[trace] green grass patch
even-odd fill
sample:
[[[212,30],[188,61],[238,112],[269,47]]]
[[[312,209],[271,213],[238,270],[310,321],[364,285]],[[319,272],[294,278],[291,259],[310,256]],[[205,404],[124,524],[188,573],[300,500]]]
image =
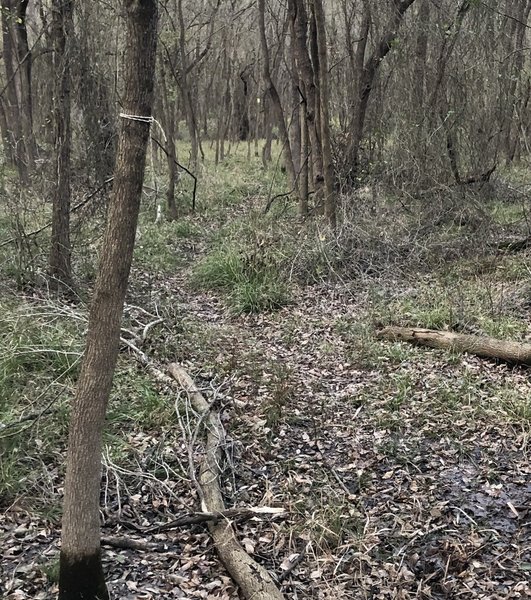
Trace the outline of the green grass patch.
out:
[[[177,221],[173,222],[164,222],[157,224],[153,222],[144,222],[139,225],[134,253],[134,264],[139,267],[151,272],[168,273],[174,272],[183,262],[184,258],[183,253],[179,246],[179,240],[191,238],[199,234],[198,228],[190,222],[184,221]]]
[[[254,313],[279,308],[289,302],[289,285],[285,271],[285,266],[281,250],[269,239],[256,234],[255,230],[244,228],[219,244],[201,261],[197,265],[192,274],[192,282],[200,288],[219,290],[225,292],[231,310],[236,313]]]

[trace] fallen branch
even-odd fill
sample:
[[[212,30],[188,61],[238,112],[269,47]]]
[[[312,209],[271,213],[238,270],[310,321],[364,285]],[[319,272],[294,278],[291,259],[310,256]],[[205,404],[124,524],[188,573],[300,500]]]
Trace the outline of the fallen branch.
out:
[[[502,250],[508,252],[514,253],[522,251],[530,247],[531,245],[531,236],[520,239],[501,240],[493,246],[498,250]]]
[[[169,366],[169,371],[172,376],[188,393],[192,406],[199,414],[204,415],[204,421],[207,431],[206,438],[205,455],[200,469],[199,480],[203,493],[204,503],[202,511],[212,513],[222,513],[225,509],[220,488],[220,474],[221,450],[224,440],[224,431],[218,412],[211,407],[199,391],[190,377],[181,367],[174,363]],[[209,522],[209,529],[221,560],[234,580],[240,587],[246,600],[283,600],[283,596],[267,571],[247,554],[236,538],[235,532],[229,519],[217,522],[213,521]]]
[[[391,326],[376,331],[376,338],[397,341],[404,341],[433,348],[450,350],[456,352],[467,352],[481,357],[500,360],[506,362],[516,364],[531,365],[531,344],[500,340],[489,337],[418,328],[410,328]]]
[[[179,527],[204,523],[218,523],[219,521],[231,519],[249,519],[264,515],[277,515],[285,513],[284,509],[280,508],[264,507],[256,508],[235,508],[213,513],[207,512],[200,512],[184,515],[168,523],[166,523],[144,530],[144,533],[157,533],[174,529]]]
[[[168,552],[169,550],[168,545],[161,543],[148,543],[122,536],[120,537],[101,537],[101,544],[115,548],[136,550],[148,552]]]

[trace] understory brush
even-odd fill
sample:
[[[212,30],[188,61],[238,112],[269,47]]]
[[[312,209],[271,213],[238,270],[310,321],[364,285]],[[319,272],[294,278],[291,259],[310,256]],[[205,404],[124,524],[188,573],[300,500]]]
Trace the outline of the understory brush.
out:
[[[29,504],[38,498],[43,505],[53,491],[53,481],[62,462],[60,456],[66,437],[69,408],[68,404],[79,367],[81,355],[81,339],[77,320],[67,317],[68,310],[46,304],[3,301],[0,308],[4,316],[0,325],[3,344],[0,356],[0,496],[3,505],[25,498]]]
[[[0,301],[0,307],[3,317],[0,321],[0,336],[2,343],[0,354],[0,507],[7,507],[13,504],[35,511],[54,519],[58,516],[60,507],[60,488],[63,484],[66,445],[70,410],[81,360],[87,321],[85,309],[66,305],[49,298],[31,301],[14,298]],[[144,372],[136,368],[128,357],[120,357],[118,363],[109,408],[104,440],[107,460],[122,467],[135,464],[126,438],[138,429],[145,432],[159,430],[174,419],[174,406],[161,391],[155,388]]]
[[[195,267],[192,273],[192,283],[199,287],[220,290],[226,293],[230,307],[234,313],[251,313],[278,308],[290,302],[290,285],[284,246],[272,228],[257,228],[256,220],[247,223],[239,222],[224,229],[213,244],[213,248]]]

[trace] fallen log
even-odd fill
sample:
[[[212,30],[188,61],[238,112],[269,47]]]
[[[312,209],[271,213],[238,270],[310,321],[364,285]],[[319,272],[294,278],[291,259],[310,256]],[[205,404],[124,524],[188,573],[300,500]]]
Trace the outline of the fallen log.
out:
[[[218,412],[208,404],[187,373],[178,365],[174,363],[169,366],[170,375],[187,391],[192,407],[200,414],[206,430],[205,455],[202,462],[199,475],[199,484],[202,490],[203,500],[202,511],[212,513],[222,513],[225,509],[220,486],[220,469],[224,439],[224,429]],[[251,558],[237,540],[231,521],[227,519],[222,521],[210,521],[208,527],[221,560],[234,580],[238,584],[247,600],[284,600],[284,596],[278,589],[268,571]]]
[[[485,358],[495,359],[514,364],[531,365],[531,344],[512,341],[507,341],[489,337],[435,330],[392,326],[388,326],[376,331],[376,337],[380,339],[386,339],[394,341],[403,341],[439,349],[444,349],[456,352],[467,352]]]

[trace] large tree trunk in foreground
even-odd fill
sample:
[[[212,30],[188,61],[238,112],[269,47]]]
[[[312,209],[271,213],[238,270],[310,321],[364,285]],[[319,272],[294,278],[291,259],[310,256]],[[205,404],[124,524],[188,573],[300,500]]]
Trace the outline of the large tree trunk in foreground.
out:
[[[202,510],[208,512],[221,513],[225,510],[220,483],[222,448],[224,444],[224,429],[218,412],[213,409],[200,393],[194,383],[185,371],[176,364],[171,364],[169,370],[173,378],[188,392],[192,406],[204,421],[207,430],[205,454],[200,470],[199,481],[203,493]],[[268,572],[248,555],[238,541],[229,519],[209,522],[209,529],[218,553],[223,563],[235,581],[240,587],[246,600],[283,600],[283,596],[276,586]]]
[[[109,209],[106,231],[101,250],[101,260],[90,311],[86,348],[73,406],[70,427],[66,474],[60,569],[59,600],[100,600],[108,598],[101,562],[99,506],[101,473],[101,436],[119,345],[121,319],[132,257],[143,181],[146,150],[150,127],[149,123],[127,118],[122,118],[115,169],[113,197]],[[153,80],[155,69],[157,15],[157,0],[124,0],[127,26],[126,36],[124,108],[127,114],[150,117],[153,100]]]
[[[387,339],[395,341],[404,341],[433,348],[450,350],[456,352],[467,352],[481,357],[495,359],[511,363],[531,365],[531,344],[500,340],[484,336],[472,335],[418,328],[409,328],[390,326],[376,332],[376,336],[381,339]]]

